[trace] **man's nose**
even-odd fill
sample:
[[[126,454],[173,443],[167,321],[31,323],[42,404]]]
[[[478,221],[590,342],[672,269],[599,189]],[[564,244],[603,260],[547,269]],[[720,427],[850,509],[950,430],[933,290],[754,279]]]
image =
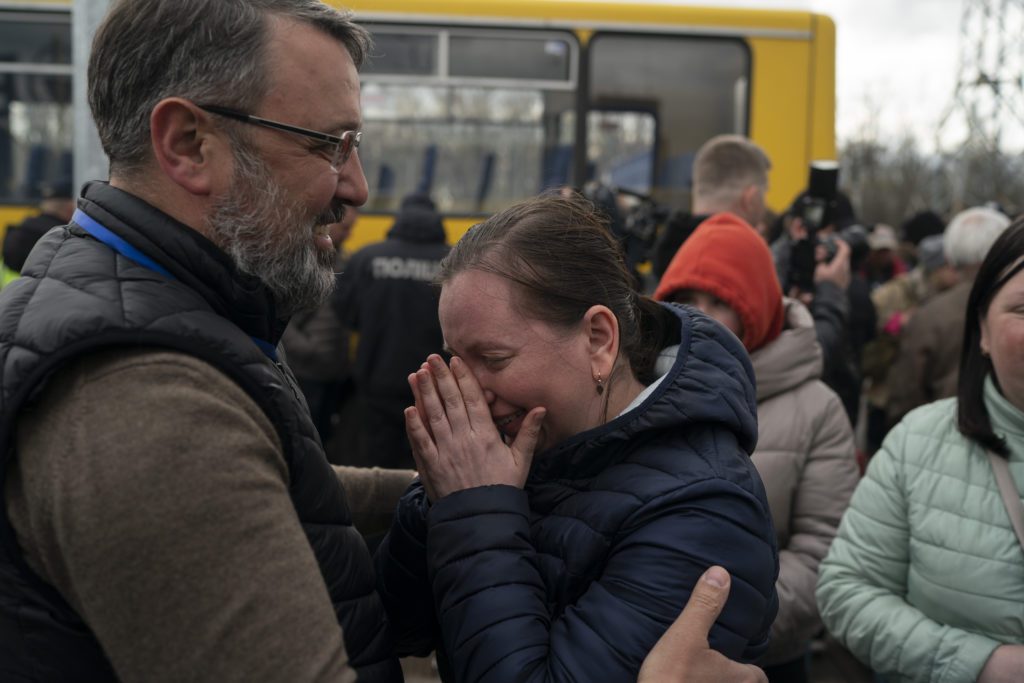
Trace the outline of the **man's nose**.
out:
[[[357,150],[353,150],[352,154],[339,170],[335,196],[342,200],[345,204],[358,207],[366,203],[368,196],[368,185]]]

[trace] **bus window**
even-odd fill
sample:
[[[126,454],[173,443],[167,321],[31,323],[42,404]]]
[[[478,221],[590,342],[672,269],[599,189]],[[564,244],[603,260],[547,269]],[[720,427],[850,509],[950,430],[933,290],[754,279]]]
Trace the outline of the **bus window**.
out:
[[[371,58],[367,60],[362,69],[363,76],[380,73],[395,75],[433,75],[437,73],[438,39],[436,35],[386,32],[379,32],[374,35],[374,46]]]
[[[71,105],[71,41],[70,18],[67,13],[27,12],[0,12],[0,202],[23,202],[37,199],[45,185],[70,184],[72,172],[71,158],[73,121]]]
[[[605,176],[600,179],[614,184],[617,177],[624,187],[652,194],[660,203],[688,210],[693,155],[708,138],[721,133],[747,133],[747,103],[749,86],[750,58],[747,46],[740,40],[703,37],[599,34],[590,43],[589,60],[588,168]]]
[[[566,40],[540,39],[529,37],[453,36],[450,42],[450,75],[486,78],[504,78],[532,80],[567,81],[570,77],[570,53],[569,44]]]
[[[592,170],[591,175],[602,183],[647,195],[652,192],[654,181],[654,152],[656,140],[656,120],[653,114],[643,111],[625,111],[591,110],[587,116],[588,162]]]
[[[403,196],[415,191],[428,191],[445,214],[477,214],[493,212],[545,189],[570,183],[575,119],[576,40],[569,34],[547,31],[382,26],[368,25],[376,40],[373,56],[363,72],[363,114],[367,143],[359,150],[371,192],[370,211],[396,212]]]

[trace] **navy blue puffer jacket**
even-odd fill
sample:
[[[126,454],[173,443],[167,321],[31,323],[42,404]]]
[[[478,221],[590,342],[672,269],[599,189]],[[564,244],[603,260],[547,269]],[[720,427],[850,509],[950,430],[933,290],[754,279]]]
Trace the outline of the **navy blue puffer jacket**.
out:
[[[379,587],[402,653],[423,655],[437,646],[445,679],[466,682],[543,681],[634,682],[644,657],[681,610],[700,575],[711,565],[723,565],[733,576],[730,599],[710,634],[710,646],[736,660],[751,661],[764,651],[778,605],[774,586],[779,568],[774,533],[763,486],[749,458],[757,436],[754,378],[748,357],[737,339],[721,326],[691,309],[672,306],[681,324],[681,345],[669,375],[640,405],[604,425],[578,435],[536,456],[525,491],[507,486],[489,486],[456,492],[430,505],[418,481],[403,497],[392,529],[377,554]]]

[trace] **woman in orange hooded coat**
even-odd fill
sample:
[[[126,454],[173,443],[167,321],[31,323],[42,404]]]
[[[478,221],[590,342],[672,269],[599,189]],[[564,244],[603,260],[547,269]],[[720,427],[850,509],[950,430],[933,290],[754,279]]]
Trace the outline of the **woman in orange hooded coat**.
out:
[[[810,639],[823,627],[814,599],[818,565],[826,554],[859,478],[852,431],[839,397],[821,381],[822,357],[811,315],[801,303],[783,297],[768,246],[750,226],[733,214],[719,213],[706,220],[680,248],[667,269],[655,293],[655,299],[693,305],[729,328],[742,342],[751,357],[757,383],[759,440],[752,458],[766,487],[780,553],[780,572],[776,587],[781,605],[772,629],[769,651],[761,660],[771,681],[807,681],[805,654]]]

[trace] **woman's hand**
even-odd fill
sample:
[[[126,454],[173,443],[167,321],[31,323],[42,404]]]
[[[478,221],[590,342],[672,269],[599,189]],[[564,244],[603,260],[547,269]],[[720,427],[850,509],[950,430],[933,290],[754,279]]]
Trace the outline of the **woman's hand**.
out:
[[[522,488],[525,484],[545,412],[544,408],[534,408],[525,417],[522,427],[511,445],[506,444],[493,422],[490,410],[478,382],[460,358],[452,357],[450,369],[439,355],[431,355],[421,369],[408,377],[417,404],[405,410],[406,427],[413,455],[428,497],[433,501],[460,490],[482,486],[503,484]]]
[[[1007,683],[1024,681],[1024,645],[999,645],[989,658],[978,679],[978,683]]]

